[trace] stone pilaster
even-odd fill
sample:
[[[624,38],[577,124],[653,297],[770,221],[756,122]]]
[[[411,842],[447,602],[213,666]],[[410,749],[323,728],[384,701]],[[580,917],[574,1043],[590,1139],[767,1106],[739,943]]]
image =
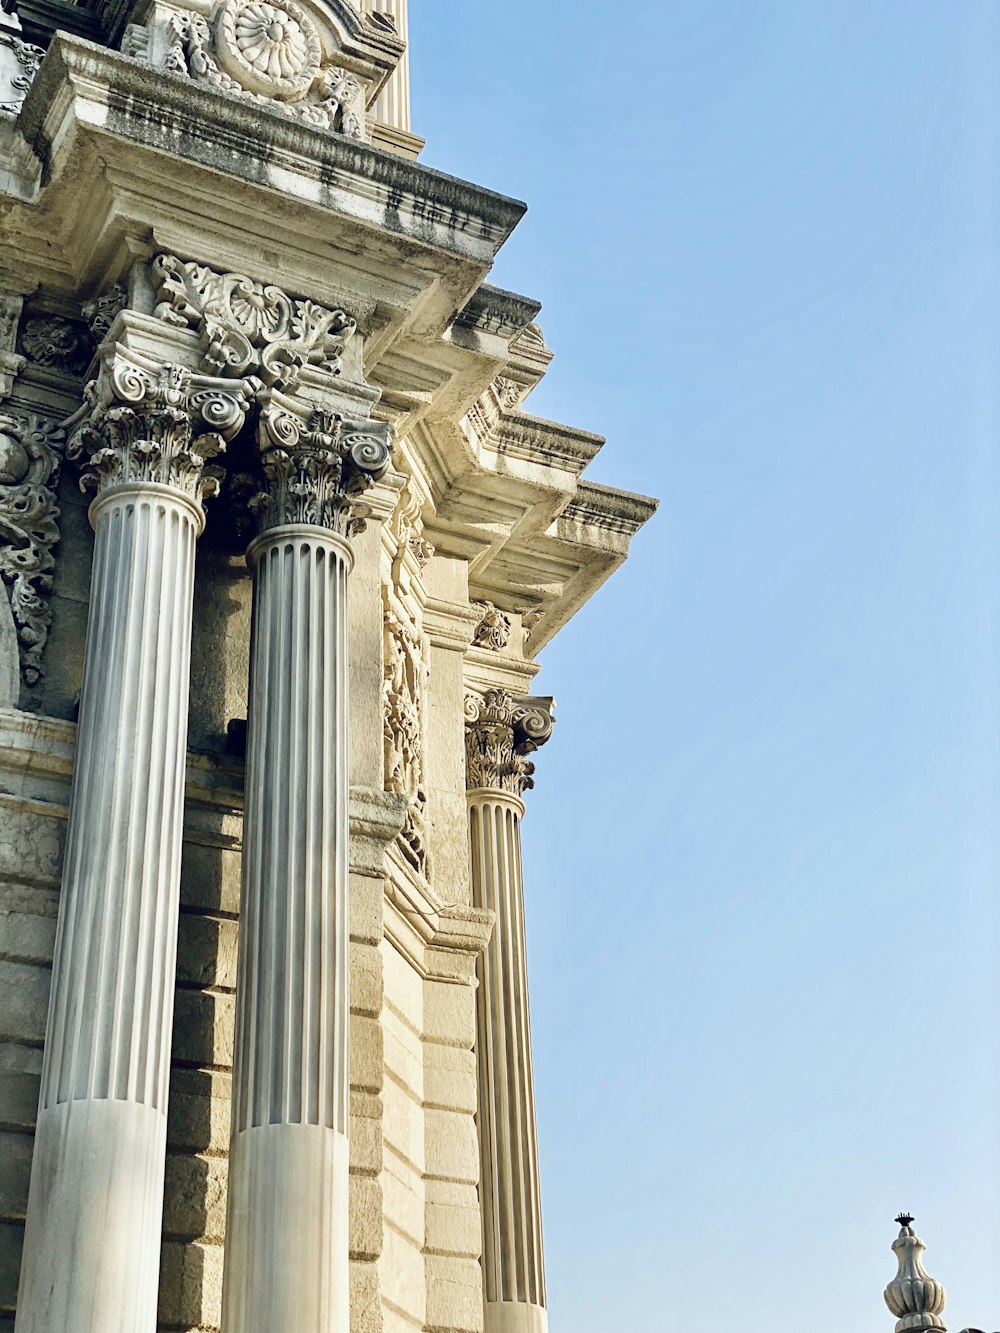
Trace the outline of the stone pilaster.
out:
[[[483,697],[470,697],[466,706],[466,743],[473,906],[496,913],[492,937],[479,963],[477,1033],[485,1333],[543,1333],[547,1330],[540,1198],[528,1004],[520,828],[524,807],[521,796],[532,784],[533,765],[525,757],[547,739],[552,729],[551,699],[515,699],[507,690],[488,690]]]
[[[408,34],[408,0],[365,0],[368,12],[386,16],[398,34],[407,44],[396,68],[377,98],[373,108],[375,119],[386,125],[404,131],[411,130]]]
[[[276,394],[265,394],[260,423],[262,486],[250,502],[261,528],[248,551],[254,588],[234,1094],[223,1305],[224,1333],[269,1333],[292,1328],[298,1333],[349,1333],[348,1038],[349,1023],[347,578],[353,561],[349,538],[364,520],[359,496],[388,465],[387,427],[368,422],[350,422]]]
[[[88,463],[84,481],[97,487],[90,515],[96,534],[82,697],[16,1327],[19,1333],[153,1333],[155,1328],[166,1132],[166,1110],[176,952],[195,543],[203,525],[202,499],[217,485],[207,461],[241,425],[246,404],[241,386],[200,377],[111,346],[75,424],[68,451]]]

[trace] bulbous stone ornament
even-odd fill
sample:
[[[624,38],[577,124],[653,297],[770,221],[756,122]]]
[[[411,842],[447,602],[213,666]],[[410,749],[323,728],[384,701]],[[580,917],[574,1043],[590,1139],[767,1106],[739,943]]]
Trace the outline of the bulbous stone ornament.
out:
[[[293,0],[228,0],[220,9],[216,27],[217,56],[222,69],[249,91],[286,101],[296,101],[306,94],[318,74],[322,52],[319,36],[311,20]]]
[[[942,1284],[927,1274],[921,1261],[926,1247],[912,1229],[913,1218],[907,1214],[902,1214],[895,1219],[902,1229],[892,1246],[898,1262],[898,1274],[885,1290],[884,1298],[889,1309],[897,1318],[895,1333],[912,1333],[922,1331],[929,1333],[946,1333],[946,1326],[940,1316],[945,1306],[946,1294]]]

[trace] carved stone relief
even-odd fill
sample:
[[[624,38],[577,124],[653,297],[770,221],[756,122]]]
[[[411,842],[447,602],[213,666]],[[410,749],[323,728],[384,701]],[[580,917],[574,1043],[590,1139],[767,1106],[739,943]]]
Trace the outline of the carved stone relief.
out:
[[[511,639],[512,623],[510,617],[492,603],[487,601],[472,603],[482,614],[473,636],[473,644],[495,651],[501,651],[507,647]]]
[[[109,289],[82,307],[82,313],[89,326],[94,339],[98,344],[107,337],[116,317],[127,306],[128,296],[126,287],[122,284],[115,284]]]
[[[17,334],[23,303],[23,296],[12,293],[0,293],[0,402],[11,393],[15,379],[25,363],[25,357],[16,352]]]
[[[199,14],[174,14],[169,21],[169,48],[164,64],[166,70],[266,105],[315,126],[330,129],[357,140],[365,138],[365,95],[363,85],[351,73],[324,59],[320,37],[309,15],[292,0],[224,0],[211,21]]]
[[[36,315],[26,321],[21,336],[21,348],[29,362],[72,375],[79,375],[84,372],[91,358],[92,351],[89,339],[81,326],[59,315]]]
[[[15,34],[6,30],[0,32],[0,46],[11,54],[0,62],[0,113],[16,115],[33,81],[44,55],[44,49],[24,41]]]
[[[219,273],[203,265],[162,253],[153,261],[151,273],[159,301],[154,314],[172,325],[197,328],[201,332],[206,366],[216,375],[237,376],[254,370],[265,385],[292,388],[302,366],[314,365],[334,376],[341,373],[344,347],[357,328],[356,321],[343,309],[331,309],[308,300],[290,298],[277,286],[264,284],[238,273]]]
[[[389,581],[383,585],[384,613],[384,769],[386,790],[406,796],[409,808],[399,843],[408,862],[427,878],[431,874],[425,834],[427,798],[425,788],[424,746],[429,668],[429,644],[423,630],[421,594],[418,589],[420,575],[435,550],[422,534],[419,503],[407,488],[403,493],[389,526],[396,547]]]
[[[36,684],[42,675],[41,663],[51,621],[49,604],[54,564],[53,549],[59,538],[58,511],[55,496],[61,458],[63,430],[48,420],[31,413],[0,409],[0,576],[7,590],[20,648],[21,671],[28,686]]]

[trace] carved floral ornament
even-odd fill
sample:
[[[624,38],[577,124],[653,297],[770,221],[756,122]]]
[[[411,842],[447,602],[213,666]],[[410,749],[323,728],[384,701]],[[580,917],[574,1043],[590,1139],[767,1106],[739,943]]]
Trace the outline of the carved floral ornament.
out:
[[[197,13],[175,14],[169,20],[170,45],[164,68],[218,89],[259,102],[315,126],[337,131],[353,139],[365,138],[365,91],[359,80],[346,70],[325,59],[318,30],[306,11],[292,0],[223,0],[210,20]],[[125,49],[141,57],[146,47],[135,30],[128,31]]]
[[[490,688],[481,696],[467,696],[465,705],[467,784],[469,790],[495,790],[519,797],[534,785],[534,765],[526,758],[550,738],[554,723],[554,707],[552,699],[532,697],[516,698],[510,691]]]
[[[205,364],[214,375],[235,377],[254,371],[266,386],[294,387],[303,366],[312,365],[335,377],[341,373],[345,346],[357,327],[355,319],[342,309],[332,309],[306,299],[293,299],[275,285],[265,284],[239,273],[220,273],[201,264],[182,261],[171,254],[161,254],[152,261],[151,274],[157,293],[156,316],[175,326],[197,328],[201,334]]]
[[[473,644],[495,651],[501,651],[507,647],[511,639],[512,625],[511,618],[491,602],[484,601],[472,603],[480,613],[480,619],[473,636]]]
[[[51,621],[48,597],[51,590],[54,564],[53,549],[59,538],[58,511],[54,493],[58,478],[63,431],[53,423],[34,414],[0,409],[0,576],[9,593],[13,617],[19,640],[22,676],[30,687],[42,677],[41,661]]]
[[[389,603],[388,592],[384,589],[385,598],[384,627],[385,631],[383,701],[385,789],[403,795],[408,801],[406,819],[400,837],[400,847],[408,862],[421,873],[430,875],[425,838],[426,810],[423,744],[426,686],[428,674],[426,641],[420,627],[398,615]]]

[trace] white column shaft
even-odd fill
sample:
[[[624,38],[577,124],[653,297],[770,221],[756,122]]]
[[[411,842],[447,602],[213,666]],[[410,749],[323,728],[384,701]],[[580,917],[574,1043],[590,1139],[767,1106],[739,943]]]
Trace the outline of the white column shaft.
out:
[[[397,34],[408,44],[395,70],[377,97],[373,109],[374,119],[383,124],[407,131],[411,130],[408,30],[408,0],[366,0],[367,9],[371,12],[387,14],[394,18]]]
[[[69,821],[16,1328],[20,1333],[151,1333],[155,1330],[179,897],[195,547],[202,516],[192,502],[166,486],[127,485],[105,492],[91,506],[96,539],[73,793]]]
[[[486,1333],[545,1333],[546,1323],[540,1197],[528,1003],[520,834],[521,802],[515,797],[492,791],[470,792],[470,842],[474,905],[496,912],[494,932],[479,965],[478,1018],[479,1116]]]
[[[348,746],[346,601],[350,551],[344,540],[321,528],[296,525],[269,530],[249,549],[255,577],[246,789],[236,1046],[223,1311],[224,1333],[349,1333],[348,1262]]]

